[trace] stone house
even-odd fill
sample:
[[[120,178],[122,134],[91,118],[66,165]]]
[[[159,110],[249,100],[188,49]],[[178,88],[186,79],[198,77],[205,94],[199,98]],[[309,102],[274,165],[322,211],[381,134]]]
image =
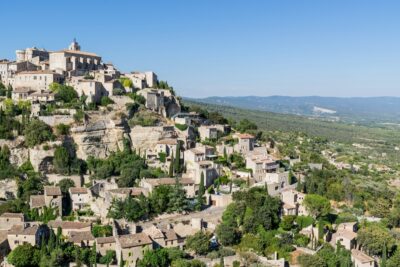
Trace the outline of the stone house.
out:
[[[205,125],[201,125],[203,126],[198,127],[198,131],[200,136],[200,138],[202,141],[209,140],[214,140],[218,138],[218,131],[217,127],[216,127],[212,125],[211,126]]]
[[[12,100],[16,101],[23,100],[28,100],[30,93],[31,95],[34,91],[31,89],[27,87],[18,87],[20,88],[15,88],[12,92]]]
[[[62,235],[68,237],[70,237],[72,233],[83,232],[90,232],[91,230],[91,225],[92,224],[83,222],[67,221],[58,221],[54,220],[48,222],[48,227],[54,231],[56,233],[57,233],[57,229],[60,227],[62,231]]]
[[[306,194],[297,191],[293,189],[286,189],[281,192],[281,199],[283,203],[282,215],[290,215],[307,216],[308,214],[307,210],[306,209],[302,203],[306,195]]]
[[[33,93],[28,96],[28,100],[35,103],[45,103],[54,102],[55,100],[55,96],[52,92],[48,91],[41,90]]]
[[[143,255],[146,250],[153,250],[153,242],[149,236],[144,233],[138,233],[134,234],[122,235],[116,238],[116,254],[119,265],[121,261],[121,254],[122,256],[122,260],[126,262],[127,266],[135,267],[138,259],[142,259]]]
[[[97,252],[103,256],[106,255],[106,254],[108,250],[115,251],[116,245],[116,241],[115,237],[111,236],[109,237],[100,237],[96,238],[96,246]]]
[[[279,163],[277,162],[275,158],[270,155],[250,155],[245,157],[246,164],[246,168],[252,170],[252,174],[254,179],[258,182],[263,181],[267,175],[269,173],[273,173],[277,171],[279,167]]]
[[[81,79],[77,81],[72,85],[78,94],[79,98],[83,95],[87,96],[86,103],[100,103],[102,96],[107,95],[104,91],[103,89],[103,85],[102,83],[98,81]]]
[[[349,223],[345,223],[339,224],[336,232],[332,234],[332,236],[330,242],[333,247],[335,247],[338,242],[342,245],[348,250],[353,250],[351,249],[356,248],[357,228],[357,223],[355,222],[347,222]]]
[[[16,61],[0,60],[0,74],[1,82],[6,85],[12,85],[14,88],[15,80],[15,75],[23,71],[35,71],[39,68],[38,67],[32,63],[28,61]]]
[[[351,252],[351,259],[354,264],[354,267],[375,267],[376,265],[374,258],[371,257],[361,251],[356,249],[352,249]]]
[[[90,205],[89,201],[90,202],[92,198],[90,192],[87,188],[77,187],[73,187],[69,188],[69,193],[71,198],[72,208],[74,211],[82,209],[85,207]]]
[[[13,87],[16,88],[28,88],[34,91],[45,91],[49,90],[49,85],[55,82],[60,84],[63,80],[63,76],[57,73],[47,70],[39,70],[35,71],[26,71],[20,72],[15,75],[15,81]]]
[[[132,82],[135,89],[139,89],[152,88],[156,86],[158,81],[157,75],[153,72],[150,71],[146,72],[134,72],[127,74],[123,75],[129,78],[130,78]]]
[[[138,187],[132,187],[130,188],[123,188],[111,189],[107,191],[106,190],[105,197],[106,203],[111,203],[113,199],[124,199],[128,197],[130,195],[134,197],[137,197],[141,195],[142,194],[146,196],[148,196],[148,192],[147,189]]]
[[[173,186],[176,182],[175,178],[143,178],[140,182],[139,186],[146,189],[151,194],[156,187],[163,185]],[[186,195],[189,199],[195,196],[195,184],[193,180],[191,179],[185,178],[181,178],[177,181],[184,187],[182,188],[186,191]]]
[[[186,173],[184,173],[182,177],[192,179],[196,185],[199,185],[201,181],[201,177],[203,174],[204,178],[204,184],[206,187],[210,186],[219,175],[219,168],[217,164],[216,164],[212,161],[207,160],[203,160],[203,161],[194,162],[194,163],[190,165],[186,165]]]
[[[43,207],[56,208],[56,211],[57,209],[59,215],[62,215],[62,194],[60,188],[61,187],[48,186],[44,186],[44,194],[42,195],[34,195],[30,196],[30,207],[33,208],[38,208],[40,213]]]
[[[234,146],[236,152],[242,153],[244,154],[248,152],[248,151],[252,151],[254,148],[255,141],[255,137],[253,135],[247,134],[235,134],[234,137],[238,139],[238,143]]]
[[[23,227],[24,225],[25,220],[24,219],[24,215],[21,213],[4,213],[0,215],[0,231],[3,230],[9,230],[14,226],[19,226]]]
[[[7,236],[8,242],[11,249],[11,250],[15,249],[18,245],[26,244],[30,244],[33,246],[37,245],[40,241],[42,232],[39,227],[38,225],[29,226],[25,227],[24,226],[16,225],[9,230]]]
[[[91,247],[94,245],[95,239],[91,232],[92,231],[80,231],[74,232],[76,231],[71,231],[67,240],[77,246],[82,247]]]
[[[210,194],[206,193],[205,198],[206,196],[206,204],[209,205],[217,207],[225,207],[232,203],[232,195],[230,194]]]
[[[143,233],[147,234],[153,241],[153,246],[154,248],[161,247],[178,247],[182,248],[183,246],[183,238],[182,238],[178,235],[170,224],[168,224],[164,227],[162,227],[153,225],[143,230]]]
[[[268,194],[272,196],[276,196],[278,195],[284,190],[288,188],[292,188],[297,184],[291,185],[290,186],[289,172],[279,172],[275,173],[266,173],[264,178],[263,183],[267,186]]]
[[[159,155],[159,153],[165,153],[167,157],[171,157],[171,155],[174,155],[174,157],[176,153],[176,149],[178,142],[178,140],[173,138],[168,138],[170,139],[163,139],[158,141],[155,148],[155,152]]]

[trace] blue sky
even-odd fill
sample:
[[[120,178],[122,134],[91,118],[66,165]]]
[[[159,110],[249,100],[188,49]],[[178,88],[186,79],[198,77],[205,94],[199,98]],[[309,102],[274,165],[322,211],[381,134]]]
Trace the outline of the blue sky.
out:
[[[169,82],[180,95],[192,97],[254,95],[286,95],[295,96],[310,95],[333,96],[400,96],[400,1],[338,0],[333,1],[313,0],[258,0],[224,0],[96,1],[92,0],[78,1],[15,1],[0,1],[1,19],[0,58],[14,58],[15,49],[37,46],[52,50],[65,49],[75,36],[84,50],[98,53],[106,61],[110,61],[123,71],[140,70],[154,70],[160,78]]]

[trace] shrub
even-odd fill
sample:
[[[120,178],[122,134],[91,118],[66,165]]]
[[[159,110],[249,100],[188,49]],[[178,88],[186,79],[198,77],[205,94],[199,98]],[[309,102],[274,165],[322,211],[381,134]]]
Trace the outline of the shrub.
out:
[[[189,127],[185,124],[175,124],[175,127],[181,131],[184,131]]]
[[[46,141],[52,140],[54,138],[51,127],[50,126],[43,122],[37,119],[34,119],[29,122],[24,131],[25,139],[25,143],[30,147],[40,144]]]
[[[112,104],[114,104],[114,101],[110,98],[107,96],[103,96],[101,99],[101,106],[106,106]]]

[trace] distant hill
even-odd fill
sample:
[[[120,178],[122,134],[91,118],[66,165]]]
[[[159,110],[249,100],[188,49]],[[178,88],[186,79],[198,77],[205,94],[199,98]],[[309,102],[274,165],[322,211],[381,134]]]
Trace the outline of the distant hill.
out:
[[[239,121],[243,119],[247,119],[257,124],[259,130],[277,131],[290,132],[297,131],[306,133],[312,136],[324,137],[330,140],[346,143],[367,143],[372,142],[376,146],[377,144],[393,148],[400,145],[400,127],[396,125],[385,125],[381,124],[377,126],[375,125],[358,125],[341,122],[334,122],[317,119],[305,116],[286,114],[282,114],[266,111],[260,111],[252,109],[247,109],[230,106],[214,104],[210,104],[198,101],[184,99],[183,103],[188,106],[199,106],[211,112],[218,112],[222,114],[230,120]]]
[[[236,107],[247,109],[275,112],[285,114],[292,114],[320,118],[326,120],[334,120],[355,123],[367,124],[372,123],[400,123],[400,97],[368,97],[364,98],[360,97],[349,98],[329,97],[319,97],[315,96],[301,97],[275,96],[264,97],[254,96],[244,96],[242,97],[211,97],[199,99],[187,99],[199,102]]]

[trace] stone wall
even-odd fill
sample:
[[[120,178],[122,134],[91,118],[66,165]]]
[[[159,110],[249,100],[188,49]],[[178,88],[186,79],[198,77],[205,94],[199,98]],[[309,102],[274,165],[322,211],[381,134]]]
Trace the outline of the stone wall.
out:
[[[52,127],[62,123],[67,125],[70,124],[74,123],[74,119],[72,115],[54,115],[52,116],[40,116],[38,117],[39,119]]]

